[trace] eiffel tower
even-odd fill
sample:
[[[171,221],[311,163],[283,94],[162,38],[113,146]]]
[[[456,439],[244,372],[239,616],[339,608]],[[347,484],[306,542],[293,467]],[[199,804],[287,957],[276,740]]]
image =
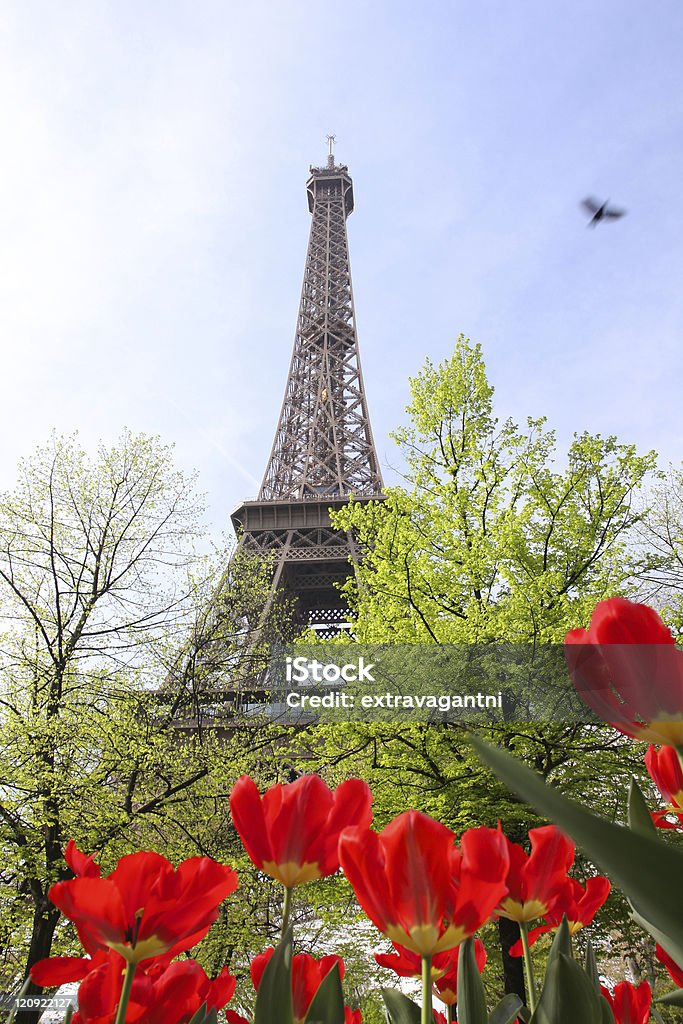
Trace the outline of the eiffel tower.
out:
[[[328,158],[326,167],[311,167],[307,187],[308,204],[312,217],[294,345],[285,392],[272,450],[257,500],[244,502],[231,514],[232,523],[245,549],[258,553],[275,553],[271,595],[283,587],[294,600],[296,624],[311,627],[322,637],[333,636],[348,620],[348,609],[337,587],[349,577],[359,553],[353,536],[332,527],[329,512],[345,505],[350,497],[359,502],[382,499],[382,479],[371,430],[358,350],[346,225],[346,220],[354,207],[353,183],[346,166],[334,163],[333,136],[328,136]]]

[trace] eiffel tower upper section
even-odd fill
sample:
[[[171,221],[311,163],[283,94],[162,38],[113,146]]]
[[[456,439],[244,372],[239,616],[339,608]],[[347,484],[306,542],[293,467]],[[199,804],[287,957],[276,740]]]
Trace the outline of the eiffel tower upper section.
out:
[[[347,167],[335,164],[331,154],[326,168],[312,168],[306,189],[312,218],[296,334],[286,391],[270,459],[265,473],[259,497],[266,500],[285,497],[300,498],[311,495],[378,494],[383,487],[374,445],[363,384],[357,341],[346,224],[354,205],[353,186]]]
[[[300,621],[318,625],[343,621],[345,607],[336,587],[352,572],[349,560],[357,555],[352,537],[332,528],[328,509],[341,507],[351,497],[360,501],[382,498],[382,480],[371,429],[358,351],[346,225],[346,220],[354,206],[353,185],[346,166],[335,164],[331,137],[327,166],[311,169],[306,191],[312,218],[295,339],[284,398],[272,449],[257,501],[244,502],[232,515],[233,525],[242,532],[242,544],[253,550],[276,552],[273,588],[284,585],[297,597]]]

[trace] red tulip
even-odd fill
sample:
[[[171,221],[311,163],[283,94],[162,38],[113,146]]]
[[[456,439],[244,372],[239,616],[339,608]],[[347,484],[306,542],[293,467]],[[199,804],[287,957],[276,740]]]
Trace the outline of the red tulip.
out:
[[[217,979],[210,981],[201,966],[193,960],[185,960],[168,965],[155,962],[137,968],[126,1014],[126,1024],[186,1024],[203,1003],[221,1010],[233,995],[237,981],[225,967]],[[31,972],[32,979],[39,985],[55,985],[70,981],[82,980],[78,994],[79,1010],[73,1019],[76,1024],[113,1024],[121,995],[126,962],[117,952],[109,951],[96,953],[91,960],[61,957],[46,959],[35,965]]]
[[[607,877],[595,876],[588,879],[584,888],[579,882],[571,878],[567,879],[551,909],[544,916],[548,924],[529,930],[528,936],[530,946],[540,935],[546,932],[556,930],[562,922],[564,915],[568,920],[569,931],[572,935],[591,923],[597,911],[605,902],[609,894],[611,886]],[[522,956],[522,941],[517,941],[510,950],[511,956]]]
[[[513,843],[506,839],[510,860],[510,865],[506,880],[508,892],[496,910],[499,915],[521,923],[530,921],[545,915],[552,906],[567,879],[567,873],[574,860],[574,845],[555,825],[530,829],[531,853],[527,855],[521,845]]]
[[[235,1011],[230,1009],[226,1009],[226,1017],[228,1024],[250,1024],[250,1022],[244,1017]]]
[[[626,734],[639,739],[674,745],[683,743],[683,653],[676,650],[672,635],[653,608],[620,598],[613,598],[596,605],[589,630],[575,629],[565,637],[565,654],[575,687],[584,701],[598,716]]]
[[[626,980],[617,984],[612,995],[606,987],[601,986],[601,992],[610,1004],[616,1024],[645,1024],[649,1021],[652,998],[651,987],[646,980],[635,986]]]
[[[344,1020],[345,1024],[362,1024],[362,1018],[361,1011],[358,1009],[353,1010],[349,1007],[345,1005],[344,1010],[345,1015]]]
[[[116,950],[127,960],[134,963],[164,954],[170,959],[178,953],[189,949],[203,938],[218,915],[219,903],[237,887],[237,876],[234,870],[207,857],[194,857],[180,864],[177,870],[164,857],[152,852],[141,852],[122,857],[115,869],[106,879],[87,875],[53,885],[48,894],[53,903],[76,925],[82,944],[91,955],[107,947]]]
[[[133,1010],[139,1005],[145,1010],[140,1019],[146,1024],[186,1024],[204,1003],[209,1008],[222,1009],[234,994],[237,980],[225,967],[215,980],[209,980],[200,964],[193,960],[181,960],[164,967],[152,964],[134,986],[132,998]]]
[[[319,961],[307,954],[298,954],[292,958],[292,992],[294,1019],[294,1024],[302,1024],[312,1001],[323,980],[337,964],[341,978],[344,974],[344,963],[341,957],[334,955],[323,956]],[[271,947],[254,958],[251,963],[251,977],[254,988],[258,990],[266,967],[275,950]]]
[[[659,961],[666,969],[670,976],[677,986],[683,988],[683,968],[676,963],[663,947],[656,943],[656,956]]]
[[[661,747],[658,752],[654,745],[650,745],[645,755],[645,762],[648,773],[669,806],[663,810],[653,812],[653,820],[658,827],[667,828],[683,828],[683,772],[677,752],[674,748],[666,746]],[[675,814],[678,819],[678,826],[666,820],[667,814]]]
[[[243,776],[236,782],[229,799],[234,824],[254,865],[289,888],[333,874],[339,867],[337,848],[340,832],[350,825],[368,826],[372,818],[371,808],[372,796],[368,785],[360,779],[349,779],[332,791],[318,775],[306,775],[289,784],[272,786],[262,797],[251,777]]]
[[[434,993],[446,1004],[453,1005],[457,1002],[457,975],[460,946],[434,955],[431,961],[431,975]],[[420,978],[422,975],[422,959],[420,955],[393,942],[396,952],[388,954],[373,954],[377,963],[394,971],[398,976]],[[474,943],[476,964],[480,973],[482,972],[487,960],[486,950],[481,940],[477,938]]]
[[[427,815],[413,810],[399,815],[379,834],[365,828],[349,828],[342,834],[339,847],[341,864],[361,906],[376,926],[393,941],[425,957],[454,947],[476,931],[487,920],[506,891],[505,879],[509,864],[505,838],[499,830],[483,828],[469,830],[462,835],[460,851],[454,844],[454,833]]]

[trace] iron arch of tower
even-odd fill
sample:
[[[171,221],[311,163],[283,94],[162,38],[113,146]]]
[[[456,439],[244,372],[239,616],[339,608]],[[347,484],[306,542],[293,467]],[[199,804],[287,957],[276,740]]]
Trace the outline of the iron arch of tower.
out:
[[[338,588],[350,575],[360,553],[352,535],[333,528],[329,512],[345,505],[350,497],[359,502],[382,500],[382,478],[371,429],[358,346],[346,222],[354,207],[353,183],[346,166],[336,164],[330,147],[327,167],[311,168],[306,187],[311,224],[294,344],[284,396],[273,445],[257,500],[242,503],[230,517],[244,547],[253,552],[275,554],[271,594],[283,586],[294,599],[298,624],[311,626],[324,636],[333,634],[348,619],[348,609]]]

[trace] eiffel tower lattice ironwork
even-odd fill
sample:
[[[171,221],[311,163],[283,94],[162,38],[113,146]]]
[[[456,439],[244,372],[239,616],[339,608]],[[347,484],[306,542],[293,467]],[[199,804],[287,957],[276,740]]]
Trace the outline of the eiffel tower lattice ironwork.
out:
[[[354,208],[353,185],[346,166],[335,164],[330,136],[327,167],[311,168],[306,190],[312,218],[294,346],[283,403],[271,453],[258,498],[244,503],[231,515],[233,524],[247,550],[275,553],[272,593],[282,586],[294,597],[298,623],[313,626],[322,635],[331,635],[347,620],[348,610],[337,586],[349,577],[358,553],[353,537],[332,527],[329,510],[342,507],[351,496],[359,502],[382,499],[382,478],[372,436],[358,350],[346,225],[346,219]]]

